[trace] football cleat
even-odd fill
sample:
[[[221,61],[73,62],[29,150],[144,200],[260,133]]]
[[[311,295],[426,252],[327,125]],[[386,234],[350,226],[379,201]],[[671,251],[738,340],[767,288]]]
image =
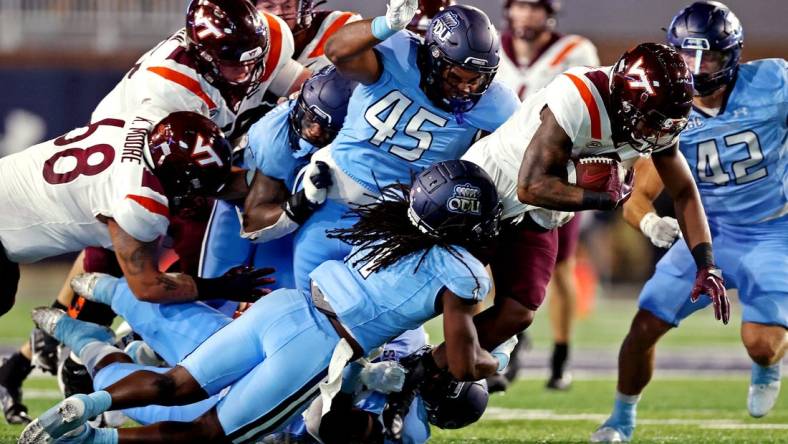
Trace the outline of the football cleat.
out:
[[[45,372],[55,375],[57,370],[59,355],[59,341],[39,328],[31,330],[30,341],[32,357],[31,364]]]
[[[76,394],[88,394],[93,392],[93,380],[86,367],[75,358],[73,352],[64,360],[58,368],[58,382],[61,390],[66,398]]]
[[[103,273],[94,272],[92,273],[82,273],[77,275],[71,279],[70,284],[71,287],[74,292],[88,300],[96,302],[102,302],[100,301],[96,301],[93,297],[98,280],[105,277],[114,279],[111,275]]]
[[[559,391],[566,391],[570,389],[572,383],[572,379],[571,375],[567,373],[563,377],[559,378],[550,378],[546,384],[545,388]]]
[[[47,444],[52,443],[63,435],[76,429],[87,421],[85,395],[76,395],[62,401],[48,410],[28,425],[23,431],[18,440],[18,444]]]
[[[591,443],[616,443],[629,442],[631,438],[631,434],[628,436],[622,431],[610,425],[603,425],[591,435],[590,440]]]
[[[749,413],[752,417],[759,418],[765,416],[774,406],[778,397],[781,384],[779,380],[766,384],[752,384],[749,388],[747,402],[747,406]]]
[[[4,416],[8,424],[17,425],[30,423],[32,419],[29,416],[27,412],[27,407],[20,402],[20,396],[12,396],[6,388],[0,385],[0,404],[3,409]],[[21,391],[18,391],[19,395],[21,395]]]
[[[23,381],[31,371],[31,365],[19,352],[0,360],[0,406],[3,410],[4,417],[9,424],[28,424],[31,420],[27,413],[27,407],[21,403],[22,395],[22,391],[21,386]]]
[[[60,309],[49,307],[40,307],[33,309],[31,316],[34,323],[45,333],[51,336],[55,336],[55,329],[58,322],[62,317],[66,315],[66,312]]]

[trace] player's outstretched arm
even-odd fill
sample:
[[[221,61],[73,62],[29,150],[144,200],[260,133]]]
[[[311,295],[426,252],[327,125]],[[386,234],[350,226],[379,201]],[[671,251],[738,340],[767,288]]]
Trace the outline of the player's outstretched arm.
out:
[[[326,42],[325,55],[337,68],[343,76],[357,81],[363,84],[370,84],[376,82],[382,74],[382,68],[381,64],[372,48],[379,43],[405,28],[414,16],[418,6],[418,0],[390,0],[386,15],[370,19],[353,22],[342,27]]]
[[[687,244],[690,250],[703,243],[711,244],[711,238],[707,221],[699,193],[686,161],[676,146],[657,152],[652,155],[653,164],[666,189],[673,200],[677,218]]]
[[[274,283],[274,279],[265,277],[275,271],[270,268],[255,269],[243,266],[233,268],[222,276],[215,278],[195,278],[182,273],[163,273],[158,270],[158,259],[157,242],[142,242],[129,235],[112,219],[108,219],[107,223],[118,261],[130,288],[135,296],[140,300],[153,303],[172,303],[220,298],[242,302],[253,302],[271,291],[260,286]]]
[[[675,210],[680,226],[697,267],[696,279],[689,298],[694,302],[703,294],[708,295],[712,300],[715,318],[727,324],[730,317],[730,304],[725,290],[722,272],[715,264],[713,254],[710,232],[699,193],[691,175],[688,164],[675,144],[674,146],[652,155],[654,165],[673,200]]]
[[[490,376],[495,373],[498,367],[498,361],[488,352],[481,348],[473,320],[475,312],[475,304],[469,304],[467,300],[463,300],[447,289],[442,293],[443,313],[443,325],[448,369],[454,378],[463,381],[473,381]]]

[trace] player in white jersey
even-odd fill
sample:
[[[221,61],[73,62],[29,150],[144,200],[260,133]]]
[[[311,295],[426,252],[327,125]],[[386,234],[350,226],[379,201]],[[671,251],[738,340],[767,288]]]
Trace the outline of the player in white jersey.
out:
[[[317,72],[321,68],[331,63],[324,55],[324,46],[329,37],[345,24],[360,20],[361,16],[353,12],[325,10],[314,10],[314,0],[255,0],[258,10],[276,15],[284,21],[292,32],[294,41],[294,48],[293,59],[313,72]]]
[[[566,172],[569,158],[588,155],[608,155],[626,161],[650,154],[674,201],[685,239],[695,258],[698,271],[695,283],[695,291],[712,296],[718,319],[728,322],[729,308],[719,269],[714,266],[708,226],[696,186],[676,145],[678,134],[686,124],[692,100],[692,78],[687,66],[676,51],[664,45],[646,42],[627,52],[612,69],[575,68],[558,77],[546,88],[526,100],[512,117],[491,135],[473,145],[463,158],[481,165],[494,179],[504,204],[502,219],[506,221],[490,264],[497,288],[495,305],[477,317],[482,347],[494,347],[529,326],[544,295],[544,287],[555,264],[557,228],[571,216],[571,211],[590,209],[611,210],[621,205],[631,190],[631,182],[622,182],[615,162],[604,192],[585,190],[568,182]],[[445,365],[442,348],[438,347],[434,357],[441,367]]]
[[[554,0],[506,0],[504,18],[508,25],[501,35],[501,46],[503,50],[499,70],[500,80],[512,88],[522,100],[546,86],[558,75],[570,68],[577,66],[599,66],[599,60],[596,48],[592,42],[584,37],[572,34],[562,35],[554,31],[555,21],[554,16],[558,9],[558,3]]]
[[[144,300],[185,301],[216,292],[217,286],[230,281],[247,285],[246,296],[252,296],[256,273],[242,272],[240,279],[198,280],[182,274],[162,274],[157,269],[157,240],[167,232],[169,214],[198,196],[214,196],[224,187],[230,173],[231,148],[216,125],[206,118],[195,113],[182,112],[171,114],[157,123],[134,113],[106,118],[0,160],[0,205],[4,210],[0,216],[0,268],[3,314],[13,305],[18,278],[18,264],[31,263],[48,257],[80,250],[88,246],[100,246],[114,249],[121,267],[138,297]]]
[[[508,24],[501,34],[502,55],[499,70],[500,79],[517,93],[521,100],[543,88],[567,69],[578,66],[599,66],[599,60],[596,48],[590,40],[578,35],[563,35],[555,31],[556,15],[560,6],[556,0],[507,0],[504,6],[504,21]],[[574,252],[578,241],[580,218],[576,217],[559,229],[559,251],[553,276],[549,285],[550,303],[549,310],[554,342],[554,348],[551,360],[551,375],[546,387],[557,389],[567,389],[571,380],[563,374],[568,356],[571,321],[576,293],[574,282]],[[518,359],[516,350],[515,355],[505,374],[510,382],[519,370],[522,359]],[[489,382],[491,392],[505,388],[506,382],[498,376]],[[521,337],[517,348],[524,347],[528,341]]]
[[[101,102],[92,115],[93,121],[109,114],[146,108],[154,121],[173,111],[194,111],[211,118],[230,140],[235,140],[244,134],[250,125],[277,104],[264,101],[267,90],[279,97],[295,92],[309,76],[309,71],[291,58],[294,50],[293,37],[285,22],[272,14],[260,14],[248,0],[195,0],[190,3],[186,17],[186,26],[142,56],[124,78]]]

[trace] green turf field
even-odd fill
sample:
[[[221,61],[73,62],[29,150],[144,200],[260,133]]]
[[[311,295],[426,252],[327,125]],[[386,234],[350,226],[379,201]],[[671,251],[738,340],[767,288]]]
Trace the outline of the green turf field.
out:
[[[636,442],[703,443],[788,443],[788,397],[784,394],[771,414],[759,420],[749,418],[745,406],[748,376],[741,373],[718,376],[699,376],[696,380],[687,374],[657,372],[639,407],[640,424],[636,434]],[[545,371],[525,371],[526,378],[515,383],[505,395],[494,395],[483,420],[476,425],[457,431],[436,431],[432,443],[545,443],[586,442],[591,432],[605,419],[611,407],[615,381],[611,373],[578,380],[570,392],[557,394],[543,389]],[[665,353],[681,353],[701,359],[714,359],[718,352],[746,357],[739,341],[738,321],[726,327],[715,322],[710,312],[706,311],[686,321],[681,328],[668,334],[659,350]],[[635,308],[634,300],[602,299],[591,316],[577,322],[575,348],[608,353],[604,359],[612,359],[627,329]],[[63,276],[64,270],[32,276],[23,270],[23,285],[15,308],[0,320],[0,345],[7,346],[22,341],[32,325],[28,315],[31,308],[48,302],[61,283],[48,275]],[[34,416],[59,400],[54,378],[35,377],[25,385],[27,402]],[[549,331],[545,313],[540,314],[531,329],[536,349],[544,351],[549,345]],[[0,443],[14,442],[22,428],[6,426],[0,419]],[[428,327],[432,343],[440,340],[440,320],[435,320]],[[638,289],[616,289],[620,296]],[[740,307],[734,306],[734,320],[740,316]]]
[[[636,435],[638,443],[773,443],[788,442],[788,400],[784,395],[770,416],[757,420],[750,418],[745,411],[746,379],[725,377],[699,380],[666,378],[654,380],[639,407],[639,418],[641,422]],[[494,395],[482,422],[461,430],[435,432],[433,443],[547,443],[586,442],[589,435],[605,417],[611,404],[614,382],[608,379],[576,381],[573,389],[566,393],[548,392],[542,388],[543,380],[520,380],[504,395]],[[52,378],[34,378],[25,386],[31,411],[36,414],[57,401],[57,390]],[[0,428],[0,443],[12,443],[21,431],[21,427],[2,424]]]

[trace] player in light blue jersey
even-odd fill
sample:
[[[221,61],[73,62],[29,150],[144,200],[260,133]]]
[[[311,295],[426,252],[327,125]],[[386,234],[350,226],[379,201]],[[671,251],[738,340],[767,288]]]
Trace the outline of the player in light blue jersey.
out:
[[[279,289],[257,302],[238,319],[221,328],[168,372],[137,371],[96,393],[69,397],[31,423],[22,433],[20,443],[48,442],[74,430],[60,441],[113,443],[137,437],[154,442],[205,442],[223,440],[248,443],[279,429],[303,410],[318,393],[321,381],[324,399],[331,399],[341,385],[341,373],[346,363],[367,354],[389,340],[443,312],[449,371],[458,380],[477,380],[496,371],[502,361],[480,348],[473,322],[474,305],[490,290],[490,281],[481,262],[476,257],[497,233],[501,205],[490,177],[476,165],[463,161],[441,162],[421,173],[409,191],[404,187],[385,188],[385,200],[356,208],[358,220],[353,227],[332,232],[336,236],[356,247],[346,262],[327,261],[310,274],[314,285],[304,291]],[[213,408],[192,422],[164,422],[139,428],[103,429],[80,427],[89,418],[109,409],[122,409],[152,404],[175,405],[199,401],[224,391],[224,396]],[[36,321],[42,328],[68,343],[67,336],[80,334],[74,320],[57,311],[45,308],[36,312]],[[102,356],[100,351],[92,357],[98,368],[115,358],[117,352]],[[193,310],[212,310],[202,304],[183,304]],[[85,343],[75,345],[83,355]]]
[[[347,102],[357,83],[344,78],[330,65],[319,71],[304,83],[298,98],[282,103],[250,128],[248,135],[248,145],[243,152],[243,167],[248,169],[251,180],[250,189],[242,208],[231,202],[221,201],[216,202],[205,236],[200,264],[200,275],[206,277],[220,276],[233,267],[243,264],[275,268],[276,288],[295,288],[292,267],[292,236],[288,233],[298,228],[295,219],[308,217],[310,201],[296,190],[297,173],[309,162],[312,153],[332,142],[343,123],[347,112]],[[227,314],[232,314],[237,304],[218,301],[212,305]]]
[[[684,9],[674,18],[668,31],[668,41],[679,50],[694,73],[695,95],[688,126],[682,133],[679,146],[694,176],[708,219],[714,246],[714,258],[723,270],[727,286],[738,289],[742,310],[741,338],[753,362],[747,406],[751,416],[762,417],[773,407],[780,389],[780,364],[788,344],[788,161],[788,65],[783,59],[768,59],[738,64],[743,40],[741,26],[735,15],[723,4],[698,2]],[[694,304],[685,296],[692,286],[694,271],[693,257],[684,242],[676,242],[657,265],[657,269],[640,294],[638,311],[620,351],[618,385],[613,414],[592,437],[593,442],[629,441],[634,431],[636,406],[642,391],[652,376],[655,347],[659,338],[691,314],[709,304],[708,300]],[[651,164],[640,165],[632,199],[625,205],[625,216],[630,224],[640,228],[657,246],[668,247],[677,236],[674,221],[656,216],[652,202],[664,187]]]
[[[310,172],[318,160],[330,165],[333,184],[328,192],[328,199],[296,234],[294,263],[297,288],[308,286],[308,274],[324,260],[345,257],[350,247],[325,235],[326,230],[350,226],[354,220],[341,217],[347,212],[349,203],[369,203],[379,195],[379,188],[394,183],[410,183],[412,176],[436,161],[459,158],[481,134],[493,131],[514,112],[519,101],[510,89],[493,80],[499,63],[499,41],[494,27],[483,12],[473,7],[456,5],[447,7],[434,18],[424,40],[404,29],[416,11],[418,2],[414,0],[392,0],[386,16],[350,23],[335,33],[326,43],[326,55],[343,75],[360,82],[349,102],[348,113],[353,117],[346,122],[333,144],[313,157]]]

